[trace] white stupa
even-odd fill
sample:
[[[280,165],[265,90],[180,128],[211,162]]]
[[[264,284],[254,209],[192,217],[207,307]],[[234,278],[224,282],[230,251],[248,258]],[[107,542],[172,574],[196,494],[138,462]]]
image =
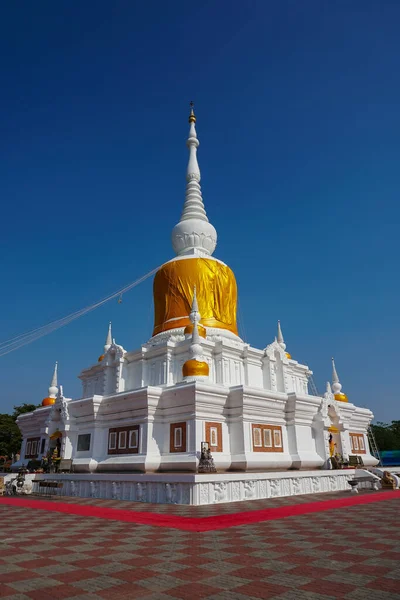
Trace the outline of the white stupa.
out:
[[[65,493],[153,502],[207,503],[341,489],[346,489],[352,471],[330,471],[332,448],[346,462],[350,456],[360,457],[366,466],[377,462],[370,452],[367,431],[373,416],[370,410],[356,406],[342,393],[334,362],[332,387],[322,396],[309,393],[310,369],[287,353],[280,322],[275,340],[262,349],[253,347],[239,337],[236,320],[237,292],[235,276],[226,264],[213,256],[217,242],[216,230],[207,217],[200,186],[200,171],[197,159],[198,139],[195,126],[196,118],[192,107],[189,118],[190,128],[188,140],[189,155],[185,202],[180,220],[172,231],[172,243],[176,256],[161,266],[154,278],[154,328],[151,338],[136,350],[127,351],[113,339],[110,324],[103,353],[95,363],[81,372],[82,396],[75,399],[64,398],[53,383],[48,397],[53,400],[32,413],[21,416],[18,421],[23,437],[20,463],[36,457],[24,455],[27,445],[31,448],[33,438],[47,453],[54,436],[62,436],[61,457],[72,473],[55,475],[63,480]],[[196,475],[202,441],[209,444],[218,474]]]

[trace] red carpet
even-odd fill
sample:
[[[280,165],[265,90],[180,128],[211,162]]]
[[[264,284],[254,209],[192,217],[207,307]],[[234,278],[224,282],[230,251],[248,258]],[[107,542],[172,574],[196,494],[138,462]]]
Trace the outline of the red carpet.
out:
[[[254,511],[241,512],[200,518],[196,518],[162,514],[110,508],[64,502],[58,502],[15,497],[0,497],[0,505],[10,505],[91,517],[162,527],[173,528],[188,531],[204,532],[248,524],[325,511],[356,505],[367,504],[400,497],[400,490],[396,490],[360,495],[351,495],[347,497],[331,500],[292,505]]]

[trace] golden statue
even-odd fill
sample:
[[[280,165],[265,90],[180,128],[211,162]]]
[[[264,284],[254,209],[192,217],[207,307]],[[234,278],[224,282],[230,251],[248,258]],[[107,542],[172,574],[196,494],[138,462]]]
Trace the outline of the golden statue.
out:
[[[334,443],[332,434],[330,434],[329,439],[329,445],[330,455],[331,457],[335,455],[335,443]]]

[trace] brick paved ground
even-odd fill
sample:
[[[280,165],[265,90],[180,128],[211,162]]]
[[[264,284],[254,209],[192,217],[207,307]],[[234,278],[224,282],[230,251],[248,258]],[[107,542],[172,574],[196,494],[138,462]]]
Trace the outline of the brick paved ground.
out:
[[[344,508],[204,533],[196,533],[72,515],[19,507],[0,505],[0,597],[16,600],[39,600],[73,598],[77,600],[107,600],[144,598],[148,600],[243,600],[247,599],[312,600],[346,599],[351,600],[400,600],[400,537],[398,527],[400,500],[395,498],[381,502]],[[244,510],[259,509],[303,502],[332,499],[333,494],[205,507],[160,507],[113,501],[62,499],[67,501],[138,510],[170,511],[174,514],[197,517]]]

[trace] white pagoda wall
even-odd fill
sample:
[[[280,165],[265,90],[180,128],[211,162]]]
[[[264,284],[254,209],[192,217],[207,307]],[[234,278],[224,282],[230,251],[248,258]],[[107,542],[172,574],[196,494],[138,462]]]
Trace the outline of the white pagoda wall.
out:
[[[228,340],[215,341],[203,340],[204,356],[210,367],[209,382],[218,385],[229,386],[244,385],[273,391],[307,393],[307,378],[308,368],[292,360],[287,360],[280,346],[267,357],[264,351],[253,348],[243,342]],[[123,354],[123,358],[107,353],[103,361],[83,371],[80,376],[83,386],[83,398],[97,394],[108,394],[137,389],[146,386],[174,385],[182,381],[182,366],[189,356],[189,339],[176,342],[165,341],[157,346],[145,345],[138,351]]]
[[[350,494],[349,480],[354,478],[355,470],[345,471],[315,471],[272,473],[233,473],[209,475],[171,474],[94,474],[88,475],[70,474],[54,475],[50,478],[63,484],[58,493],[65,496],[122,500],[150,503],[204,505],[228,502],[234,502],[327,492],[346,491]],[[35,475],[36,480],[48,479],[47,475]],[[371,486],[367,483],[359,484],[359,488]],[[40,487],[35,484],[35,492],[40,492]],[[362,471],[357,475],[370,474]]]
[[[205,422],[221,423],[223,440],[222,452],[214,452],[214,460],[218,470],[252,471],[282,469],[317,469],[327,464],[329,456],[328,431],[330,425],[339,426],[338,448],[345,458],[352,453],[349,432],[364,433],[365,447],[369,448],[365,434],[373,414],[369,410],[332,400],[322,416],[322,406],[328,400],[307,394],[308,367],[288,358],[282,348],[275,342],[262,351],[241,342],[229,339],[202,342],[205,357],[210,367],[210,374],[205,383],[182,383],[182,366],[188,357],[189,340],[172,341],[167,339],[158,344],[147,344],[137,351],[128,353],[114,343],[101,362],[82,372],[80,376],[86,398],[66,401],[66,416],[60,421],[61,403],[52,409],[49,422],[50,409],[39,409],[30,415],[24,415],[19,422],[25,438],[39,434],[47,439],[56,428],[63,432],[63,458],[72,458],[77,472],[133,472],[177,471],[196,472],[198,464],[201,442],[205,440]],[[138,454],[108,455],[108,429],[136,424],[140,426]],[[283,451],[254,451],[251,424],[281,427]],[[185,421],[187,430],[186,452],[171,453],[169,448],[170,424]],[[77,441],[80,434],[90,434],[90,449],[78,452]],[[365,465],[373,465],[377,462],[368,451],[362,455]]]

